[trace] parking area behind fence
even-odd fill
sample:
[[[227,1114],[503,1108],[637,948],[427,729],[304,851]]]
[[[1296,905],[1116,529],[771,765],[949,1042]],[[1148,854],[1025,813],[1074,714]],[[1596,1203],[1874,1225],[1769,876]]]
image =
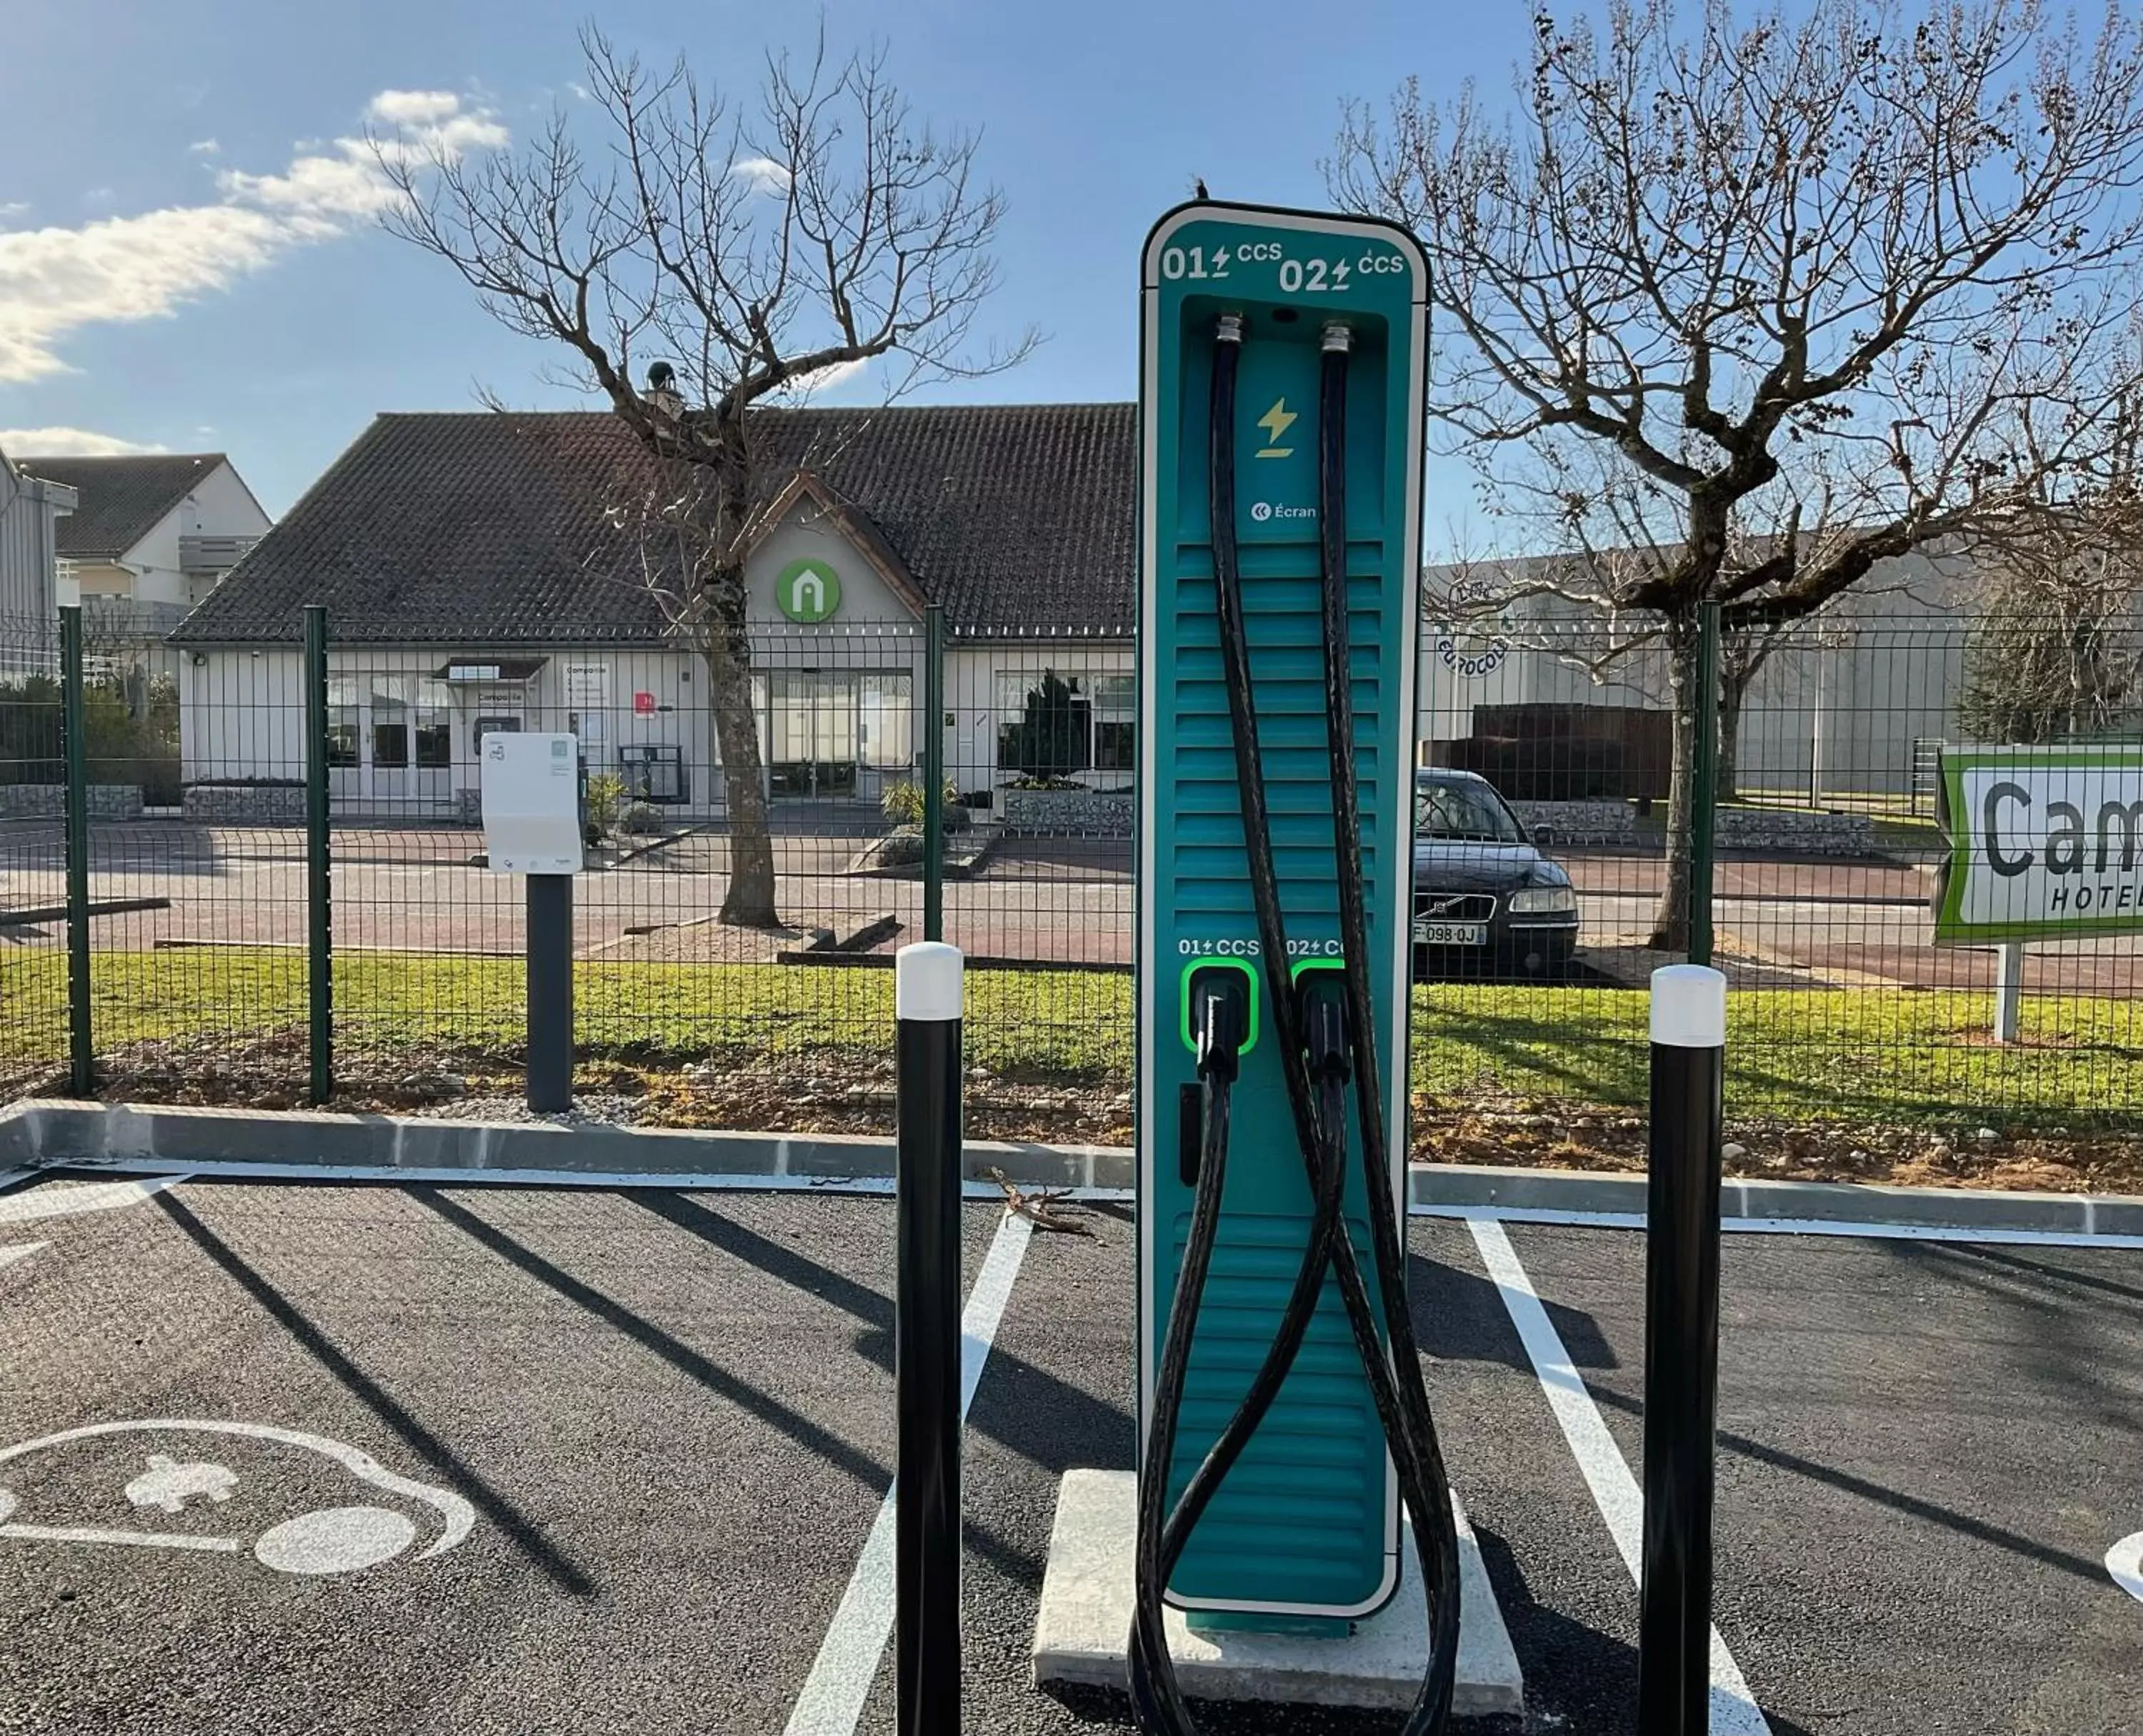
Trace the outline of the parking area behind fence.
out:
[[[0,1081],[8,1096],[83,1086],[113,1095],[298,1105],[311,1096],[318,1048],[332,1041],[333,1101],[418,1107],[512,1096],[524,1036],[522,883],[485,865],[478,792],[482,743],[494,731],[567,730],[579,740],[590,858],[575,888],[577,1038],[597,1111],[684,1120],[883,1119],[893,948],[933,930],[970,954],[969,1061],[1036,1130],[1127,1137],[1139,706],[1127,650],[1059,636],[949,640],[924,619],[758,630],[748,665],[714,641],[419,652],[336,638],[149,656],[35,621],[0,624]],[[2123,936],[2060,940],[2025,952],[2014,1032],[1997,1027],[1995,950],[1933,945],[1929,911],[1944,848],[1936,779],[1943,743],[2116,739],[2135,722],[2124,694],[2141,647],[2109,627],[2083,644],[2064,625],[1928,611],[1819,621],[1715,649],[1724,699],[1716,779],[1686,799],[1712,819],[1714,870],[1690,888],[1676,817],[1674,641],[1583,622],[1424,622],[1418,680],[1422,842],[1413,1072],[1424,1137],[1492,1137],[1503,1123],[1615,1117],[1643,1101],[1645,980],[1706,913],[1735,994],[1730,1100],[1738,1114],[1778,1120],[2120,1132],[2143,1116],[2135,943]],[[1566,876],[1579,926],[1524,905]]]

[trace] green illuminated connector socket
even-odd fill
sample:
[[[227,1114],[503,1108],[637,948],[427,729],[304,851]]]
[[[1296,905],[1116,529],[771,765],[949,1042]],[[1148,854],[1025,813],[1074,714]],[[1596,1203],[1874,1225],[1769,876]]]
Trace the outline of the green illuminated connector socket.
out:
[[[1231,970],[1241,972],[1247,982],[1247,1035],[1240,1052],[1246,1055],[1256,1046],[1260,1031],[1261,981],[1259,972],[1246,961],[1236,958],[1203,957],[1185,964],[1180,982],[1180,1030],[1185,1046],[1195,1054],[1198,1047],[1192,1021],[1192,991],[1195,980],[1202,973],[1215,970]]]

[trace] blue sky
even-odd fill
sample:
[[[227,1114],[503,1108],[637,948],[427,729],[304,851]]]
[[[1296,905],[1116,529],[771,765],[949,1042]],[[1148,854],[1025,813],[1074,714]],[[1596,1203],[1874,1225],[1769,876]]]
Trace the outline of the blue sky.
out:
[[[367,212],[374,191],[340,141],[373,124],[451,127],[472,146],[537,125],[580,74],[575,31],[587,7],[538,0],[369,0],[361,7],[242,0],[183,7],[160,0],[14,0],[0,64],[0,445],[228,451],[272,513],[283,512],[379,409],[473,408],[487,388],[512,403],[563,407],[577,400],[538,377],[551,354],[493,326],[443,265],[375,230]],[[920,116],[982,130],[982,168],[1009,196],[1000,289],[981,328],[1008,334],[1032,321],[1049,341],[1016,372],[925,394],[1024,401],[1127,398],[1135,391],[1136,250],[1148,224],[1203,174],[1216,196],[1315,205],[1342,96],[1382,98],[1409,72],[1433,92],[1453,92],[1469,73],[1498,96],[1524,44],[1530,7],[1514,3],[1448,7],[1362,0],[1339,12],[1260,2],[1201,9],[1107,1],[1077,8],[901,0],[826,7],[826,31],[837,48],[877,35]],[[662,58],[683,48],[703,76],[750,87],[767,40],[806,42],[819,14],[806,6],[606,2],[601,17],[619,43]],[[870,399],[867,377],[840,393]]]

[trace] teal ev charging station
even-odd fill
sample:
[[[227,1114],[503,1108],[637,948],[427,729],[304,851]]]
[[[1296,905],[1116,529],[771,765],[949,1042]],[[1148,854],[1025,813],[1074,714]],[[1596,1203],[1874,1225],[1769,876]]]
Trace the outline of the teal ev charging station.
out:
[[[1132,1692],[1142,1729],[1187,1729],[1156,1607],[1161,1595],[1198,1625],[1340,1634],[1392,1600],[1401,1583],[1403,1493],[1433,1610],[1429,1678],[1409,1730],[1436,1728],[1448,1704],[1458,1615],[1451,1509],[1404,1308],[1403,1251],[1414,715],[1428,267],[1412,236],[1377,220],[1198,202],[1168,213],[1146,242],[1141,279],[1141,749],[1136,951],[1140,1489]]]

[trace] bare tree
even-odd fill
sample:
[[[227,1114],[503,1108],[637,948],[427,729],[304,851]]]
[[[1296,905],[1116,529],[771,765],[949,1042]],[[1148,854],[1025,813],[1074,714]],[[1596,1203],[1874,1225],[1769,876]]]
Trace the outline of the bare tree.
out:
[[[645,534],[646,571],[674,631],[705,660],[731,833],[731,869],[721,919],[760,927],[779,923],[746,625],[745,562],[767,502],[755,483],[753,409],[878,362],[888,398],[928,381],[996,371],[1025,357],[1034,334],[976,354],[968,347],[976,308],[997,282],[992,249],[1005,206],[1000,193],[974,181],[975,137],[939,135],[915,120],[876,48],[829,61],[823,41],[809,57],[769,57],[750,115],[679,61],[653,69],[588,26],[581,37],[600,149],[587,154],[566,112],[517,151],[472,155],[375,140],[374,155],[398,196],[384,218],[389,230],[450,263],[501,324],[560,348],[572,381],[606,399],[650,458],[647,479],[621,502],[617,518]],[[649,390],[636,388],[636,367],[649,364]]]
[[[1569,594],[1611,616],[1646,616],[1665,639],[1676,703],[1669,865],[1653,942],[1685,945],[1697,610],[1716,600],[1730,633],[1806,618],[1896,556],[2012,521],[2018,502],[2054,496],[2091,467],[2109,437],[2106,407],[2134,378],[2118,344],[2143,231],[2143,21],[2114,0],[2091,34],[2033,0],[1947,0],[1923,17],[1893,0],[1818,0],[1790,21],[1775,5],[1740,21],[1726,0],[1700,0],[1686,28],[1673,0],[1610,0],[1600,26],[1539,16],[1512,121],[1492,115],[1472,91],[1439,108],[1403,86],[1383,118],[1351,106],[1327,177],[1342,202],[1398,216],[1421,231],[1438,271],[1433,294],[1447,339],[1431,401],[1443,437],[1477,466],[1496,510],[1582,558]]]

